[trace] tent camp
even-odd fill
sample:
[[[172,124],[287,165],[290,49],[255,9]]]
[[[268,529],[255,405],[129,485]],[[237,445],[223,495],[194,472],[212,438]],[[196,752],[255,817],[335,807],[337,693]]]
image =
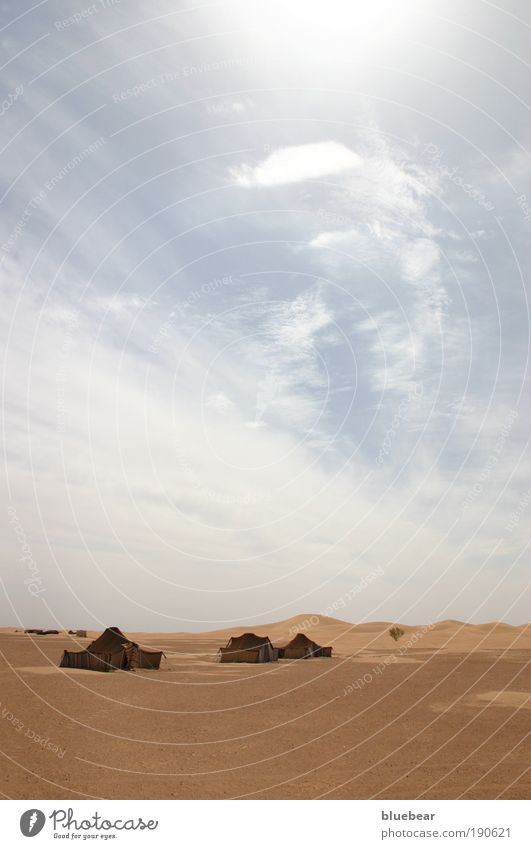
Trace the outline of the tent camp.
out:
[[[239,636],[231,637],[226,646],[219,649],[220,655],[220,662],[225,663],[231,662],[234,663],[260,663],[274,661],[278,660],[278,651],[274,649],[268,637],[258,636],[252,633],[246,633]]]
[[[292,659],[297,659],[321,657],[331,657],[333,648],[320,646],[302,633],[298,633],[286,646],[278,649],[279,658]]]
[[[65,650],[60,663],[60,667],[87,669],[95,671],[109,671],[113,669],[123,669],[132,671],[138,668],[159,669],[163,652],[142,647],[125,636],[118,627],[114,626],[107,629],[84,650],[78,652]]]

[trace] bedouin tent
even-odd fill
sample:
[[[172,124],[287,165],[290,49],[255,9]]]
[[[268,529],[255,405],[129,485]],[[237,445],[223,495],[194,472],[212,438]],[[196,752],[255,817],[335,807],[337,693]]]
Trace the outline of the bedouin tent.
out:
[[[274,649],[268,637],[258,636],[252,633],[246,633],[239,636],[231,637],[226,646],[219,649],[220,655],[220,662],[225,663],[229,662],[236,663],[244,662],[247,663],[259,663],[275,661],[278,659],[278,651]]]
[[[278,649],[279,658],[292,659],[297,659],[321,657],[331,657],[333,648],[320,646],[302,633],[298,633],[287,645]]]
[[[109,627],[85,649],[81,651],[71,651],[65,650],[59,665],[63,667],[87,669],[95,671],[109,671],[113,669],[123,669],[132,671],[138,668],[158,669],[163,655],[162,651],[142,647],[125,636],[117,626]]]

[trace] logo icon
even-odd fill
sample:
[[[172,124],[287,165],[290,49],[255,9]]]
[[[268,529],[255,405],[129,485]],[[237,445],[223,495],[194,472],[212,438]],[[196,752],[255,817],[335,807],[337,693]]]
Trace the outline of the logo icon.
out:
[[[30,809],[23,813],[20,819],[20,828],[23,835],[27,837],[32,837],[40,833],[45,824],[46,820],[45,814],[41,811],[37,809]]]

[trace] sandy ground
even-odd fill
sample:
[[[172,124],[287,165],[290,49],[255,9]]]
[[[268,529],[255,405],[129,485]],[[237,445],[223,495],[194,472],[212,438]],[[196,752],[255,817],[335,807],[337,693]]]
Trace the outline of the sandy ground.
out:
[[[0,791],[6,798],[386,798],[529,798],[529,732],[531,725],[530,626],[515,627],[497,623],[473,626],[449,620],[431,626],[402,626],[406,634],[396,645],[388,635],[389,623],[370,623],[356,626],[324,617],[303,615],[287,622],[201,634],[128,634],[144,644],[163,648],[167,655],[159,671],[98,673],[57,668],[63,648],[85,647],[93,636],[81,641],[66,635],[35,637],[0,628]],[[335,657],[257,665],[216,663],[216,649],[241,630],[254,630],[280,644],[300,629],[322,644],[333,646]]]

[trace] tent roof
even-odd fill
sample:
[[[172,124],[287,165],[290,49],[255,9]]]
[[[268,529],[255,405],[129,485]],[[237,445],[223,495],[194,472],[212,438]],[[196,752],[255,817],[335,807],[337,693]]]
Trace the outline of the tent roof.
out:
[[[117,626],[113,626],[108,628],[86,648],[87,651],[95,653],[106,653],[116,651],[124,647],[124,645],[132,643],[130,639],[123,634]]]
[[[112,626],[105,629],[103,633],[87,646],[85,650],[91,653],[113,653],[122,649],[127,646],[133,646],[140,649],[147,654],[163,654],[162,650],[149,646],[140,645],[129,638],[116,626]]]
[[[271,643],[268,636],[259,636],[253,633],[246,633],[241,635],[231,637],[227,643],[227,647],[236,650],[243,650],[260,648],[265,645],[271,645]]]
[[[304,634],[299,633],[289,642],[288,642],[285,648],[298,648],[309,647],[313,649],[320,648],[322,647]]]

